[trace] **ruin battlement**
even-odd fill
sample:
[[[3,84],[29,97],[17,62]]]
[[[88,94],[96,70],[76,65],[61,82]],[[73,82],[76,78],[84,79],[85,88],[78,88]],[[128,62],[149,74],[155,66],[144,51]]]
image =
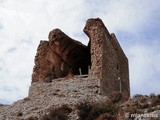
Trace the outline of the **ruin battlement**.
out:
[[[107,95],[114,91],[117,91],[122,93],[129,97],[130,96],[129,77],[128,60],[119,43],[115,35],[114,34],[110,34],[101,19],[98,18],[94,19],[92,18],[87,20],[86,24],[83,30],[89,38],[89,42],[87,46],[78,41],[71,38],[59,29],[55,29],[50,32],[48,37],[49,41],[41,41],[38,47],[37,52],[35,59],[35,65],[33,70],[32,79],[32,83],[40,81],[50,82],[55,79],[65,77],[77,75],[88,75],[88,79],[96,78],[99,79],[100,87],[100,94]]]

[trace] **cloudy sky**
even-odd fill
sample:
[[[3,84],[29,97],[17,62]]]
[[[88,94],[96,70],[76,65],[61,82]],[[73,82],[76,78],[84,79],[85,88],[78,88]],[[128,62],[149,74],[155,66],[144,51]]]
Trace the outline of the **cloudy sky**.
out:
[[[29,87],[31,83],[31,76],[34,63],[34,57],[40,40],[47,40],[49,31],[55,28],[59,28],[71,37],[80,41],[87,45],[88,39],[83,32],[83,30],[85,23],[88,18],[101,18],[111,33],[115,33],[129,60],[131,95],[137,94],[137,93],[141,94],[160,93],[160,48],[160,1],[158,0],[95,0],[0,0],[0,103],[11,103],[26,96],[27,96]]]

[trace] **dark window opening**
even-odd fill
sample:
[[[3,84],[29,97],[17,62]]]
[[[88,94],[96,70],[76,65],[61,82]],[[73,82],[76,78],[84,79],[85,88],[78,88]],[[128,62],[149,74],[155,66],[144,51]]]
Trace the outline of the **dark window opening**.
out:
[[[67,62],[70,64],[68,64],[71,69],[73,75],[84,75],[88,74],[89,70],[89,69],[91,66],[91,58],[90,51],[89,47],[83,47],[85,48],[78,47],[80,48],[75,48],[74,50],[70,52],[68,57],[67,60]]]
[[[119,69],[119,65],[117,63],[116,69],[118,70]]]

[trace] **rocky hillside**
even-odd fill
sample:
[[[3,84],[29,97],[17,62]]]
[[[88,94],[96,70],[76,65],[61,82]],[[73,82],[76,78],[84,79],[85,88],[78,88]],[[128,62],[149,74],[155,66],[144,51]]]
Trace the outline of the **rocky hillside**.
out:
[[[73,78],[63,78],[55,79],[51,82],[48,83],[44,82],[37,82],[32,84],[30,88],[28,97],[25,98],[16,102],[11,105],[1,105],[0,108],[0,120],[29,120],[32,118],[38,119],[39,120],[52,109],[65,105],[69,106],[73,109],[75,109],[75,107],[78,103],[86,101],[92,103],[94,103],[102,101],[108,99],[104,96],[99,95],[99,86],[97,80],[95,79],[90,80],[84,76],[76,76]],[[72,118],[73,120],[78,118],[77,117],[77,115],[74,115],[76,111],[72,111],[74,112],[71,112],[71,117],[75,117],[77,118]]]
[[[100,18],[93,19],[93,18],[87,20],[84,31],[89,38],[89,42],[87,46],[71,38],[59,29],[54,29],[49,33],[48,40],[41,41],[38,47],[36,56],[35,57],[35,64],[32,75],[32,82],[27,97],[10,105],[6,105],[0,104],[0,120],[160,120],[160,95],[156,95],[152,94],[149,96],[137,95],[130,99],[128,60],[114,34],[111,35]]]
[[[143,117],[143,120],[159,120],[160,114],[160,95],[156,95],[152,94],[148,96],[137,95],[125,102],[123,102],[121,93],[114,93],[108,96],[108,97],[100,95],[99,90],[99,84],[97,79],[89,79],[85,76],[81,75],[70,78],[63,78],[55,79],[49,83],[45,82],[41,82],[33,83],[30,88],[28,97],[25,98],[16,102],[11,105],[0,105],[0,120],[130,120],[138,118],[140,114],[144,115],[148,115],[150,117]],[[134,115],[136,116],[131,116]]]

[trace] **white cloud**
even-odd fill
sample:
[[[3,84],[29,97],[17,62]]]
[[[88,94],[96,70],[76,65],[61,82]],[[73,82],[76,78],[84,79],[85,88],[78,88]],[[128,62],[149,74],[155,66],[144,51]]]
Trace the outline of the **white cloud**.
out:
[[[149,0],[145,0],[145,2],[140,0],[135,1],[131,0],[130,1],[120,0],[119,1],[113,0],[100,1],[92,0],[84,1],[86,0],[73,0],[69,1],[65,0],[14,0],[1,0],[0,3],[0,43],[0,84],[0,102],[4,100],[12,102],[27,95],[28,88],[30,84],[31,80],[31,76],[32,70],[34,63],[34,58],[36,51],[38,45],[40,40],[47,40],[49,31],[55,28],[59,28],[67,34],[73,38],[80,40],[87,45],[88,39],[82,30],[83,30],[86,20],[91,17],[100,17],[104,22],[110,31],[115,33],[120,31],[124,31],[128,32],[134,36],[137,32],[141,31],[142,32],[145,27],[149,26],[148,23],[150,23],[153,14],[157,16],[160,4],[159,0],[155,2]],[[154,75],[154,72],[158,72],[160,67],[158,63],[160,54],[156,52],[154,47],[148,48],[148,46],[141,44],[135,43],[132,47],[128,49],[124,48],[129,56],[131,73],[131,87],[135,93],[140,85],[136,81],[137,79],[143,83],[144,79],[149,78]],[[121,38],[119,41],[127,44],[123,46],[131,46]],[[156,64],[151,63],[153,60]],[[152,23],[157,23],[155,19],[154,22]],[[12,94],[9,97],[8,94]],[[142,39],[142,43],[144,42]],[[148,49],[152,49],[151,51]]]
[[[104,9],[102,10],[105,11],[100,13],[102,17],[106,22],[108,26],[111,30],[112,32],[121,30],[129,32],[136,32],[145,26],[149,24],[149,19],[153,19],[151,17],[154,12],[160,9],[159,4],[160,6],[160,1],[156,1],[156,3],[152,2],[149,0],[145,0],[145,2],[140,0],[135,0],[137,1],[131,0],[126,2],[125,0],[121,0],[117,1],[118,0],[113,0],[108,3],[106,0],[106,5]]]
[[[135,45],[129,49],[128,53],[130,60],[130,66],[131,90],[132,95],[135,94],[147,94],[152,93],[150,92],[156,93],[160,92],[159,85],[158,87],[159,83],[160,83],[158,78],[160,77],[160,66],[159,62],[160,58],[160,53],[157,51],[160,51],[160,49],[158,45],[153,43],[153,44],[148,45],[142,44],[144,45]],[[160,42],[159,43],[160,45]]]

